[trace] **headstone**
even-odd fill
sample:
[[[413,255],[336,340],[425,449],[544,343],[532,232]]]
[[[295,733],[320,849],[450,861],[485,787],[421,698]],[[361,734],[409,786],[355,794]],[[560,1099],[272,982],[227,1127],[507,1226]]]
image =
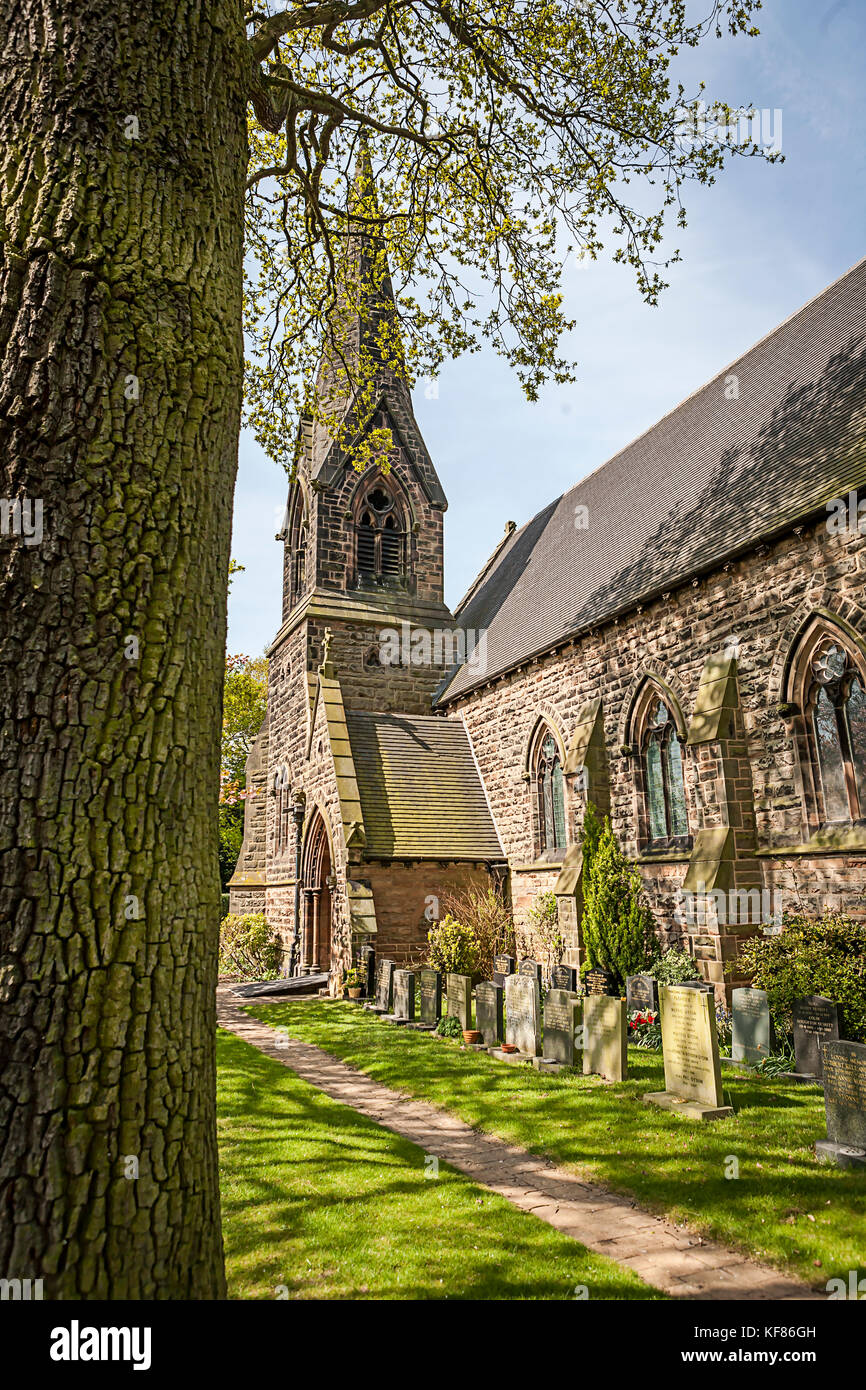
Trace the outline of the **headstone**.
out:
[[[541,1052],[541,1018],[540,987],[537,978],[520,973],[508,976],[505,986],[506,1020],[506,1042],[515,1045],[520,1053],[531,1056],[538,1056]]]
[[[600,967],[595,967],[585,973],[584,980],[585,993],[589,996],[613,996],[617,994],[616,985],[616,978],[613,973]]]
[[[815,1146],[816,1156],[822,1162],[835,1162],[841,1167],[866,1169],[866,1046],[845,1040],[831,1040],[823,1044],[822,1054],[827,1135],[827,1140],[818,1141]]]
[[[441,1017],[442,1005],[442,985],[440,972],[432,969],[422,969],[419,974],[420,998],[420,1020],[422,1024],[435,1027]]]
[[[393,977],[393,1017],[411,1022],[415,1020],[415,973],[405,970],[395,970]]]
[[[482,1033],[484,1044],[489,1047],[498,1047],[503,1039],[503,1009],[504,987],[490,981],[483,981],[476,986],[475,997],[476,1029]]]
[[[698,990],[714,997],[715,993],[715,988],[713,984],[702,979],[695,979],[682,982],[676,987]]]
[[[753,988],[737,988],[732,991],[732,1059],[736,1062],[754,1064],[768,1057],[771,1050],[771,1026],[767,992]]]
[[[529,958],[525,958],[520,961],[518,968],[518,974],[524,977],[536,978],[540,985],[542,981],[542,966],[537,962]]]
[[[516,961],[513,956],[505,955],[498,955],[494,957],[493,968],[492,982],[504,988],[506,978],[515,972],[516,966]]]
[[[552,989],[574,992],[577,987],[577,972],[575,968],[564,964],[556,964],[551,971],[550,984]]]
[[[472,991],[471,976],[448,972],[446,976],[446,1014],[457,1018],[460,1022],[462,1029],[467,1030],[472,1028]]]
[[[794,1047],[797,1073],[822,1078],[821,1044],[840,1039],[839,1009],[835,1002],[820,996],[812,995],[795,1001],[793,1005],[793,1023]]]
[[[658,1011],[658,988],[656,980],[652,976],[645,974],[628,976],[626,980],[627,1007],[628,1013],[635,1012]]]
[[[574,1060],[576,1033],[581,1021],[581,1002],[573,992],[558,988],[550,988],[545,1000],[543,1018],[543,1056],[545,1060],[568,1066],[574,1066]]]
[[[667,1109],[702,1120],[720,1119],[733,1114],[732,1107],[724,1107],[714,1005],[713,999],[703,990],[670,986],[659,989],[666,1091],[647,1094],[643,1099]]]
[[[376,1009],[382,1012],[388,1013],[392,1012],[393,994],[393,983],[394,961],[383,959],[378,962],[376,973]]]
[[[372,946],[366,945],[361,948],[360,957],[360,966],[363,976],[363,984],[364,996],[368,999],[374,998],[376,986],[375,965],[375,952]]]
[[[610,1081],[621,1081],[627,1079],[627,1006],[625,1001],[605,995],[591,995],[584,1000],[583,1013],[583,1074],[598,1074]]]

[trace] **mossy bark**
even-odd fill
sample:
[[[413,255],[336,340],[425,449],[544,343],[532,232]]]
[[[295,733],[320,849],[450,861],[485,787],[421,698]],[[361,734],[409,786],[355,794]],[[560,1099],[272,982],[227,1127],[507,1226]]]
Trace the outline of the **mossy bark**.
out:
[[[42,499],[42,543],[0,538],[0,1277],[43,1278],[46,1297],[167,1299],[224,1297],[215,1132],[214,1005],[218,926],[217,801],[227,574],[240,407],[242,210],[246,152],[243,15],[236,0],[19,0],[0,16],[5,79],[0,90],[0,497]]]

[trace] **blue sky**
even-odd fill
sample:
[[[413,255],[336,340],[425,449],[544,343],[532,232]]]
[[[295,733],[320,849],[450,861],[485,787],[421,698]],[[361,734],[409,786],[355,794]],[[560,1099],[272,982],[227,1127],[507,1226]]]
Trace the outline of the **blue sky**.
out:
[[[436,399],[416,392],[415,411],[450,504],[445,519],[446,602],[454,607],[502,535],[507,520],[523,524],[549,501],[569,489],[866,254],[866,185],[862,122],[863,55],[866,51],[866,7],[858,0],[765,0],[759,39],[710,41],[675,71],[689,91],[703,77],[709,95],[737,105],[781,111],[784,163],[770,166],[759,160],[732,160],[714,188],[687,187],[688,229],[670,229],[669,248],[680,246],[684,260],[669,271],[670,286],[657,309],[646,307],[637,294],[632,273],[605,260],[566,272],[566,310],[578,322],[567,349],[579,362],[577,383],[547,390],[530,406],[506,367],[491,351],[461,359],[442,371]],[[259,654],[272,639],[280,623],[282,546],[273,540],[285,502],[286,476],[246,432],[242,435],[231,553],[246,569],[233,580],[230,598],[228,651]]]

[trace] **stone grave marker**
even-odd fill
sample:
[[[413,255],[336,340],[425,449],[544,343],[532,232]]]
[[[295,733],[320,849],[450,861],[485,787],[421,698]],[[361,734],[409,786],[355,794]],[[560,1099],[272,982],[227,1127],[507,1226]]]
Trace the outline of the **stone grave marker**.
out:
[[[552,967],[550,980],[551,988],[570,992],[574,992],[577,987],[577,972],[575,968],[561,963]]]
[[[600,967],[595,967],[584,974],[584,985],[587,996],[613,996],[617,995],[616,984],[616,978],[612,972]]]
[[[551,988],[545,998],[543,1017],[543,1057],[545,1061],[566,1066],[574,1066],[575,1035],[581,1021],[582,1003],[573,992],[558,988]]]
[[[541,1053],[541,1010],[539,981],[535,977],[520,973],[508,976],[505,987],[506,1021],[506,1042],[515,1046],[522,1055],[537,1056]]]
[[[442,984],[440,972],[425,967],[419,973],[420,1015],[420,1024],[435,1028],[441,1016],[442,1008]]]
[[[820,996],[812,995],[795,1001],[793,1005],[793,1027],[796,1070],[798,1074],[821,1079],[823,1071],[820,1044],[840,1039],[839,1009],[835,1002]]]
[[[476,986],[475,997],[476,1027],[482,1034],[484,1044],[488,1047],[499,1047],[503,1039],[503,1010],[504,988],[491,981],[482,981]]]
[[[830,1040],[822,1045],[822,1052],[827,1138],[815,1143],[816,1156],[820,1162],[834,1162],[840,1167],[866,1170],[866,1046],[846,1040]]]
[[[520,962],[518,968],[518,974],[523,977],[535,978],[540,985],[542,981],[542,968],[539,963],[529,958],[523,958]]]
[[[733,1114],[732,1108],[724,1105],[714,1005],[713,999],[703,990],[672,986],[659,988],[663,1052],[666,1091],[646,1094],[643,1100],[699,1120],[714,1120]]]
[[[492,982],[497,985],[504,987],[506,978],[515,972],[516,966],[516,961],[514,957],[509,955],[498,955],[494,957],[493,968]]]
[[[472,991],[471,976],[448,972],[446,976],[446,1014],[457,1018],[463,1030],[472,1029]]]
[[[628,1013],[635,1012],[658,1011],[658,988],[656,980],[652,976],[645,974],[628,976],[626,980],[627,1000],[627,1009]]]
[[[374,949],[368,945],[361,947],[359,967],[363,975],[363,986],[365,999],[373,999],[375,995],[376,983],[375,969],[376,965]]]
[[[415,987],[416,981],[414,972],[403,970],[395,970],[393,977],[393,1017],[395,1021],[415,1022]]]
[[[713,984],[702,979],[694,979],[696,980],[685,981],[674,987],[693,989],[701,991],[713,997],[715,994],[715,988]]]
[[[392,1012],[393,996],[393,983],[394,961],[383,959],[378,962],[376,973],[376,984],[375,1007],[378,1012],[387,1013]]]
[[[754,988],[737,988],[732,991],[732,1061],[754,1064],[769,1056],[771,1049],[771,1024],[767,992]]]
[[[627,1079],[627,1006],[625,1001],[604,994],[587,996],[583,1003],[583,1074],[598,1074],[610,1081],[621,1081]]]

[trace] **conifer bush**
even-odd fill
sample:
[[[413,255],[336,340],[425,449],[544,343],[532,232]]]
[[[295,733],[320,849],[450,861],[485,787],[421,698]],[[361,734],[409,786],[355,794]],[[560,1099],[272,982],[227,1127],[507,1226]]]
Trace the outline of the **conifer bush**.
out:
[[[582,922],[583,939],[589,967],[602,967],[614,973],[620,990],[624,990],[627,975],[644,972],[659,954],[653,916],[645,900],[640,876],[621,851],[609,819],[600,824],[594,810],[591,818],[588,807],[584,825],[583,909]]]
[[[219,973],[239,976],[243,980],[272,980],[278,978],[282,957],[282,944],[278,934],[268,923],[263,913],[241,914],[228,913],[222,920],[220,927],[219,956]]]

